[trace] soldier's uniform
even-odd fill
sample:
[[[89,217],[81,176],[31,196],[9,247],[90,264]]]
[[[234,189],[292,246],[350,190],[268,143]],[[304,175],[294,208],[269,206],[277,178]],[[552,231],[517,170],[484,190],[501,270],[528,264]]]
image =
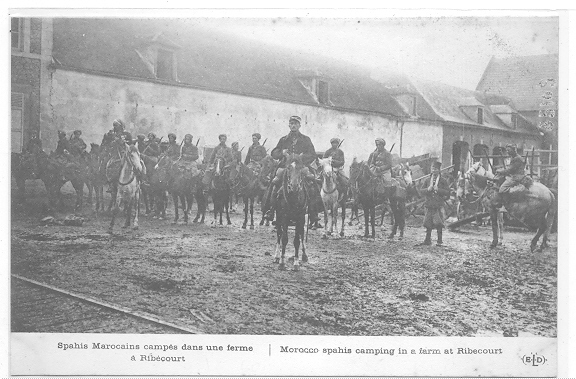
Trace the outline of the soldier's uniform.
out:
[[[185,143],[181,146],[179,158],[176,164],[175,168],[182,173],[193,177],[199,174],[199,171],[197,167],[197,162],[196,162],[199,157],[198,148],[191,142],[193,138],[191,134],[187,134],[184,139]]]
[[[138,150],[141,155],[147,147],[147,145],[145,141],[145,135],[141,134],[138,134],[137,137],[137,142],[136,140]]]
[[[70,146],[70,153],[76,157],[80,156],[84,156],[85,150],[87,146],[83,140],[80,136],[81,135],[81,131],[80,130],[76,130],[70,138],[69,142]]]
[[[348,179],[344,173],[343,168],[345,162],[344,153],[340,148],[333,146],[324,153],[323,158],[332,157],[332,166],[333,170],[336,174],[337,180],[341,187],[348,187]],[[334,145],[338,145],[341,141],[337,138],[332,138],[330,142]]]
[[[154,157],[158,157],[160,154],[160,147],[156,137],[154,133],[150,132],[148,135],[148,140],[146,144],[146,146],[143,152],[144,155],[146,155]]]
[[[216,146],[212,152],[209,161],[209,167],[204,174],[203,183],[206,189],[212,181],[213,174],[215,169],[214,164],[216,158],[223,158],[225,166],[229,166],[234,160],[232,149],[226,146],[225,141]],[[220,135],[219,138],[223,136],[226,135]]]
[[[177,144],[176,139],[176,135],[172,133],[168,134],[169,141],[168,145],[164,154],[171,158],[173,160],[177,160],[180,156],[180,146]]]
[[[265,217],[270,220],[275,209],[276,201],[275,189],[279,188],[285,168],[286,161],[284,154],[285,149],[288,156],[301,155],[302,159],[302,163],[306,166],[303,170],[303,175],[305,176],[307,187],[310,192],[310,216],[317,220],[317,213],[323,209],[322,201],[320,195],[320,190],[315,180],[315,175],[310,169],[310,164],[315,161],[317,157],[314,146],[309,137],[303,135],[298,129],[296,132],[290,131],[290,133],[280,139],[277,145],[271,152],[271,156],[275,159],[280,161],[276,174],[272,182],[271,188],[266,196],[269,202],[269,210]],[[300,124],[301,118],[297,116],[291,116],[290,120],[296,120]]]
[[[505,181],[502,184],[499,189],[499,193],[505,193],[510,191],[510,189],[519,183],[525,175],[525,165],[523,159],[518,155],[514,151],[514,156],[511,157],[510,163],[506,169],[499,169],[498,174],[506,177]]]
[[[238,149],[238,144],[239,143],[235,142],[232,144],[232,148],[233,162],[236,164],[240,164],[242,161],[241,157],[241,153]]]
[[[259,163],[263,158],[267,156],[267,153],[265,148],[258,142],[256,142],[256,143],[250,146],[247,153],[244,163],[247,165],[251,163]]]
[[[384,187],[389,187],[393,185],[392,181],[391,170],[393,164],[392,159],[392,154],[384,148],[385,144],[385,140],[379,138],[375,141],[382,144],[382,149],[377,149],[373,152],[370,155],[367,163],[369,167],[372,174],[376,176],[382,180]]]
[[[57,148],[56,146],[55,154],[58,156],[65,156],[66,152],[70,153],[71,148],[69,140],[66,139],[66,133],[63,131],[59,131],[58,134],[59,139],[57,143]]]
[[[450,190],[447,180],[443,178],[440,172],[436,174],[432,173],[425,183],[425,201],[424,205],[425,209],[425,215],[423,225],[426,229],[426,236],[422,245],[431,245],[431,234],[433,229],[437,230],[438,241],[437,244],[442,246],[442,229],[444,228],[445,212],[444,208],[445,202],[450,196]],[[434,165],[439,171],[441,167],[441,162],[435,162]]]

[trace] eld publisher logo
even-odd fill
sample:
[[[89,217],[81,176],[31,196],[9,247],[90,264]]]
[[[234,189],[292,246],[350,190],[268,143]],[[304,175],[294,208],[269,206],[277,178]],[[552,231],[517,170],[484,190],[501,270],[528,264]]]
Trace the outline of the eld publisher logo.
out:
[[[526,365],[536,366],[540,366],[546,363],[547,359],[545,357],[538,354],[533,354],[529,355],[524,355],[522,358],[523,363]]]

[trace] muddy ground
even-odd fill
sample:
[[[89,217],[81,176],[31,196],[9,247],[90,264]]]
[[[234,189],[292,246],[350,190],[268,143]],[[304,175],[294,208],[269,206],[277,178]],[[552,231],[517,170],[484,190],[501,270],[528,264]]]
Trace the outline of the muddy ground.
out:
[[[310,231],[308,238],[308,262],[298,271],[280,271],[267,252],[274,253],[275,237],[271,227],[256,226],[256,230],[242,230],[240,212],[232,214],[232,226],[210,227],[211,215],[207,215],[207,224],[171,225],[170,220],[160,221],[141,216],[139,230],[136,235],[118,228],[112,240],[106,233],[110,218],[107,214],[94,215],[87,204],[81,214],[85,219],[83,226],[42,225],[40,219],[45,215],[43,186],[29,180],[26,205],[16,205],[13,194],[11,229],[11,268],[13,273],[68,290],[84,294],[193,327],[210,334],[299,334],[413,336],[557,336],[557,265],[556,234],[551,235],[551,247],[541,252],[530,253],[529,245],[532,233],[516,228],[507,228],[502,247],[490,250],[491,228],[469,225],[456,232],[444,231],[444,247],[414,247],[424,236],[420,217],[409,217],[405,239],[389,241],[385,238],[389,227],[387,221],[375,240],[361,238],[363,232],[356,223],[352,227],[346,226],[346,236],[322,240],[320,231]],[[58,220],[72,213],[73,197],[68,189],[64,192],[67,209],[55,215]],[[168,216],[174,215],[171,204]]]

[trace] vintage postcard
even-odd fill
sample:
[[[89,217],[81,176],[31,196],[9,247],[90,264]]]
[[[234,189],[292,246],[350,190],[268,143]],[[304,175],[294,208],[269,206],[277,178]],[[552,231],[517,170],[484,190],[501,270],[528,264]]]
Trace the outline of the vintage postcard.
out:
[[[398,11],[371,9],[339,10],[163,10],[47,11],[10,9],[11,150],[10,182],[9,311],[9,375],[37,375],[464,376],[549,377],[559,375],[566,357],[566,310],[559,292],[567,279],[567,108],[566,14],[558,11]]]

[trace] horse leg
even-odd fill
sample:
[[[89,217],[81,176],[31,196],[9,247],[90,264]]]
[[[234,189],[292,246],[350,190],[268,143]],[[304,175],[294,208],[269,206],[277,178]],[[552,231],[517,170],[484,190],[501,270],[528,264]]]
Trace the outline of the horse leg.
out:
[[[328,231],[328,216],[327,205],[328,204],[324,203],[324,232],[322,236],[322,239],[327,239]]]
[[[133,224],[133,230],[138,230],[139,226],[139,215],[140,211],[139,206],[136,206],[134,219]],[[136,190],[134,194],[134,198],[133,203],[135,204],[139,204],[140,202],[140,192],[139,188],[136,188]]]
[[[285,252],[288,241],[288,220],[286,215],[285,214],[281,222],[282,226],[282,238],[281,243],[282,241],[281,255],[279,267],[279,270],[286,270],[285,259]]]
[[[341,230],[339,235],[342,237],[344,237],[345,222],[346,210],[346,199],[344,198],[341,205],[342,207],[342,212],[341,216],[342,220],[341,221]]]
[[[178,205],[179,207],[179,197],[177,192],[172,192],[172,197],[174,205],[174,210],[175,214],[173,222],[172,220],[172,225],[176,225],[179,218]]]
[[[110,222],[109,228],[108,230],[109,234],[113,234],[113,228],[115,223],[115,219],[117,215],[119,208],[117,204],[115,202],[113,205],[111,221]]]
[[[400,199],[397,203],[397,214],[395,217],[395,219],[397,223],[400,230],[400,232],[399,239],[403,239],[404,235],[405,223],[405,218],[406,204],[404,199]]]
[[[298,271],[299,269],[300,264],[299,255],[299,250],[300,246],[301,236],[303,233],[303,223],[301,228],[300,224],[301,222],[300,217],[299,218],[296,223],[294,239],[293,242],[294,246],[294,250],[293,267],[294,271]]]
[[[368,206],[363,205],[363,211],[364,215],[365,225],[364,229],[365,229],[364,237],[367,238],[369,237],[369,233],[370,217],[370,210]]]
[[[375,239],[375,206],[372,206],[370,209],[371,227],[372,235],[371,233],[371,238]]]
[[[504,222],[504,215],[503,217],[504,212],[499,211],[498,214],[497,218],[499,234],[498,237],[498,245],[502,245],[503,244],[503,240]]]
[[[132,208],[133,204],[132,199],[128,200],[123,200],[125,212],[126,217],[124,226],[123,227],[123,228],[127,228],[130,226],[130,222],[132,217]]]
[[[249,205],[246,196],[244,196],[244,221],[241,228],[246,229],[248,218],[248,207]]]
[[[331,227],[330,234],[332,234],[334,230],[338,231],[337,225],[338,213],[338,209],[339,205],[336,198],[333,203],[332,206],[332,214]]]
[[[493,238],[492,242],[490,246],[491,248],[495,248],[498,245],[499,233],[502,233],[499,226],[498,221],[498,214],[499,210],[495,207],[491,207],[490,214],[490,218],[492,226]]]
[[[227,221],[227,225],[231,225],[232,223],[230,219],[229,212],[229,207],[227,203],[225,206],[226,217]]]
[[[279,263],[280,259],[279,254],[280,256],[280,246],[282,234],[282,229],[280,225],[278,224],[276,228],[276,233],[277,241],[274,256],[274,263]],[[265,253],[265,255],[270,255],[269,253]]]
[[[301,260],[303,263],[308,262],[308,257],[306,253],[306,248],[305,237],[304,226],[306,222],[305,217],[306,216],[303,216],[302,227],[300,234],[299,232],[300,239],[301,237],[302,256]]]
[[[544,232],[543,237],[542,243],[540,248],[541,250],[548,247],[548,238],[556,219],[556,213],[554,209],[552,209],[547,212],[545,219],[546,220],[545,224],[546,228]]]
[[[250,217],[251,221],[250,228],[252,230],[254,230],[254,207],[255,197],[253,196],[249,198],[250,206]],[[248,201],[248,198],[245,198],[244,201]]]
[[[392,230],[388,237],[388,239],[393,239],[396,234],[398,228],[397,219],[396,221],[397,205],[398,207],[396,200],[391,198],[389,201],[390,201],[391,214],[391,218],[393,222],[393,225]]]

